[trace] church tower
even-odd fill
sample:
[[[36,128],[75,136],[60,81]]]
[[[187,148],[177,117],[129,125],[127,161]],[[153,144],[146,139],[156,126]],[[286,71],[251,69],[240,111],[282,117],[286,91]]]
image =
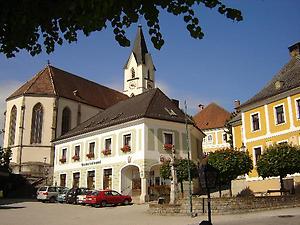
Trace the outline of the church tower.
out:
[[[132,51],[124,67],[124,93],[130,97],[140,94],[146,91],[155,87],[155,67],[153,63],[151,55],[148,52],[141,25],[139,25],[136,37],[134,43]]]

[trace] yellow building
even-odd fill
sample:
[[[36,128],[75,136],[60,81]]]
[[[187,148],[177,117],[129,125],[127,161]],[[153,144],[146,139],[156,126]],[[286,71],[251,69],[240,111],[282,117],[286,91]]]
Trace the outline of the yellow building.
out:
[[[226,132],[225,123],[230,119],[231,115],[229,112],[215,103],[212,103],[207,106],[199,105],[200,110],[193,118],[196,123],[198,128],[199,128],[204,132],[206,136],[203,140],[203,152],[206,153],[212,152],[219,149],[230,147],[230,145],[228,142],[228,137]]]
[[[267,147],[273,144],[286,142],[298,145],[300,144],[300,53],[300,41],[289,48],[291,59],[273,78],[262,90],[237,108],[240,113],[231,122],[233,127],[234,147],[239,148],[246,147],[253,160],[254,165],[254,169],[247,179],[248,180],[260,180],[256,171],[256,163],[260,156]],[[265,186],[263,184],[259,191],[264,191]],[[293,180],[297,181],[297,177]]]

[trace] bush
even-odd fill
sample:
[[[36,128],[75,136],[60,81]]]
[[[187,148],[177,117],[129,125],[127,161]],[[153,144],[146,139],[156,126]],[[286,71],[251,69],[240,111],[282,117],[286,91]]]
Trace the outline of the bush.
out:
[[[248,187],[246,187],[246,188],[242,190],[242,191],[237,194],[237,197],[255,197],[254,192]]]

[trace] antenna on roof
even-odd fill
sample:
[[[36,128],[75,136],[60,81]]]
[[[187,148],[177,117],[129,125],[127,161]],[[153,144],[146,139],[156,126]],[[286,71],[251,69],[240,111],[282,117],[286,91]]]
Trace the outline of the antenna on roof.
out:
[[[50,60],[48,58],[47,63],[48,66],[51,65]]]

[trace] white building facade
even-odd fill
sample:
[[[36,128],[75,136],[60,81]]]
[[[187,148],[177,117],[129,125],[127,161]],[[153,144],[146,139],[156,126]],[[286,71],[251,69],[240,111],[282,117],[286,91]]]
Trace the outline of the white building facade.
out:
[[[202,141],[204,134],[193,124],[189,120],[187,136],[184,120],[184,115],[170,99],[167,105],[163,104],[167,97],[158,89],[154,89],[148,92],[128,100],[124,100],[123,104],[129,106],[134,105],[142,99],[148,102],[138,108],[155,108],[154,111],[158,112],[157,105],[162,103],[162,108],[164,115],[153,112],[146,112],[139,118],[126,122],[85,132],[84,129],[90,123],[97,126],[106,118],[105,113],[112,116],[107,118],[107,121],[111,121],[115,116],[121,114],[114,108],[118,108],[117,104],[102,113],[93,121],[88,121],[81,127],[55,142],[54,184],[69,187],[87,187],[91,189],[113,189],[125,194],[129,194],[143,202],[148,201],[151,196],[151,187],[159,185],[163,185],[169,182],[161,178],[159,169],[164,161],[170,160],[172,156],[172,152],[163,147],[169,144],[174,145],[176,158],[187,158],[187,151],[190,150],[191,158],[195,163],[200,162],[202,154]],[[168,113],[171,111],[176,114],[178,122],[172,120],[172,116]],[[146,95],[151,95],[156,92],[150,100],[143,98]],[[129,118],[139,114],[134,112],[130,115],[124,112]],[[120,120],[125,119],[122,114]],[[162,95],[164,100],[160,101]],[[149,118],[151,114],[153,118]]]

